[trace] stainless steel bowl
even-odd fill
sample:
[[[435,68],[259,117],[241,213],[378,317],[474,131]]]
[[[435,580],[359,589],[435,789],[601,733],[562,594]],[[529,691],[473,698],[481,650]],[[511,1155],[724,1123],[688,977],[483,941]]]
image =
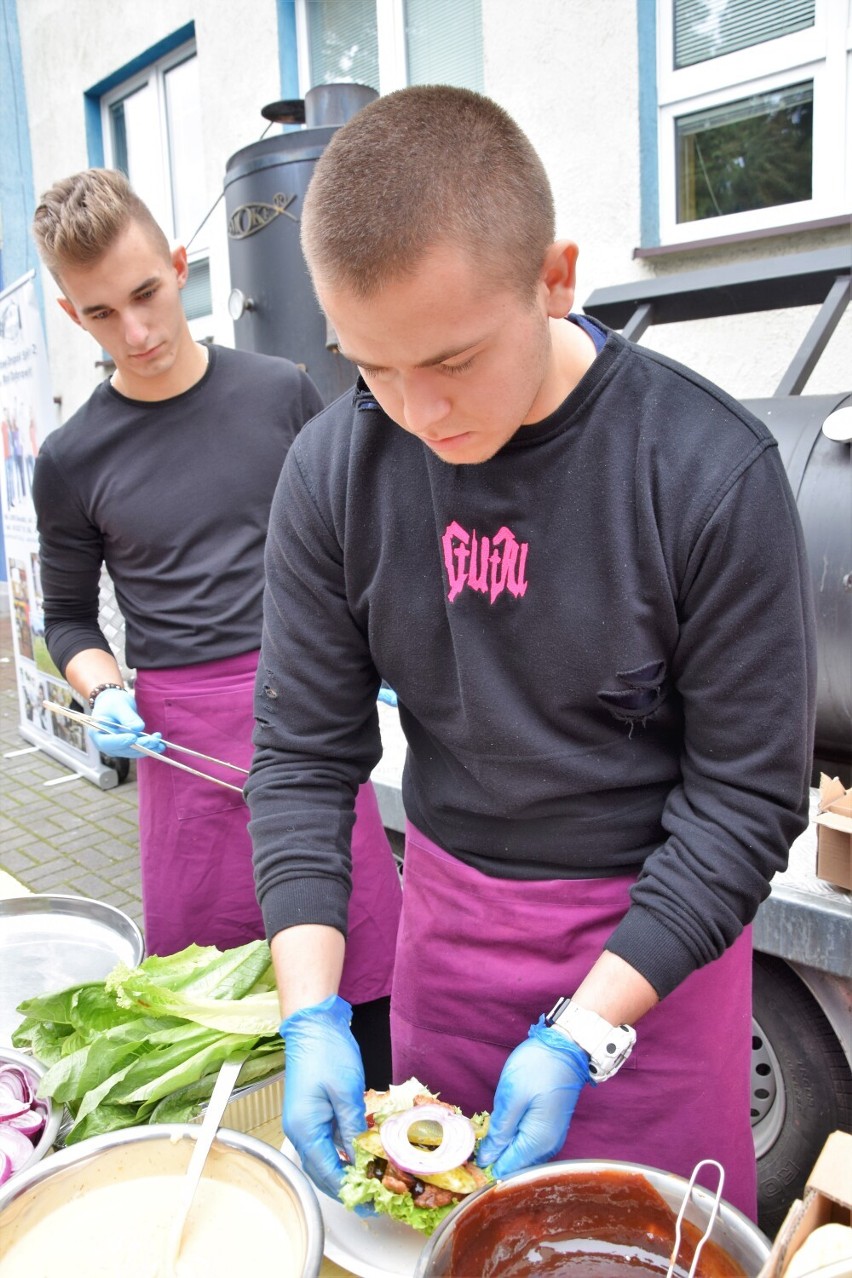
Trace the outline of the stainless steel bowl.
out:
[[[22,1018],[16,1009],[24,1000],[88,982],[102,981],[119,961],[133,967],[141,962],[144,952],[143,938],[135,922],[121,910],[105,903],[87,898],[53,894],[30,894],[0,901],[0,1044],[9,1043]]]
[[[49,1099],[42,1102],[47,1108],[46,1122],[38,1141],[33,1147],[32,1154],[7,1183],[17,1182],[18,1178],[26,1171],[42,1160],[49,1152],[56,1141],[65,1107],[54,1105]],[[0,1046],[0,1061],[18,1066],[40,1079],[45,1073],[47,1067],[33,1056],[9,1047]]]
[[[564,1201],[567,1211],[579,1178],[617,1171],[640,1174],[656,1190],[676,1217],[688,1189],[688,1182],[679,1176],[640,1164],[613,1161],[568,1160],[546,1164],[515,1174],[473,1193],[444,1219],[421,1252],[413,1278],[451,1278],[454,1245],[461,1226],[491,1231],[496,1221],[517,1219],[539,1206],[544,1217]],[[770,1250],[769,1240],[745,1215],[723,1200],[709,1239],[739,1263],[747,1276],[758,1273]],[[702,1233],[711,1215],[715,1195],[697,1184],[692,1191],[684,1217]],[[492,1278],[509,1271],[511,1258],[504,1249],[500,1256],[494,1256],[493,1269],[487,1262],[478,1278]],[[518,1260],[535,1244],[547,1241],[546,1235],[529,1236],[517,1253]],[[566,1233],[557,1227],[552,1234],[554,1241]],[[666,1273],[667,1256],[659,1272]]]
[[[0,1189],[0,1229],[13,1256],[16,1228],[23,1233],[51,1217],[77,1190],[112,1183],[132,1147],[141,1147],[169,1172],[180,1174],[188,1165],[192,1144],[199,1134],[198,1126],[190,1124],[161,1124],[130,1128],[85,1140],[54,1154],[44,1162],[16,1176]],[[287,1274],[298,1273],[299,1278],[318,1278],[323,1257],[324,1227],[316,1192],[302,1171],[274,1147],[243,1133],[220,1127],[210,1154],[214,1161],[231,1158],[250,1161],[252,1172],[262,1172],[264,1182],[271,1180],[275,1214],[293,1221],[291,1256],[278,1258],[279,1265],[288,1260]],[[68,1253],[63,1271],[67,1275],[88,1274],[87,1257]],[[137,1220],[133,1224],[133,1236],[138,1235],[143,1223]],[[269,1256],[270,1273],[276,1270],[276,1256]],[[240,1220],[233,1220],[233,1229],[239,1231]],[[129,1234],[123,1235],[125,1249]],[[101,1245],[93,1238],[92,1247]]]

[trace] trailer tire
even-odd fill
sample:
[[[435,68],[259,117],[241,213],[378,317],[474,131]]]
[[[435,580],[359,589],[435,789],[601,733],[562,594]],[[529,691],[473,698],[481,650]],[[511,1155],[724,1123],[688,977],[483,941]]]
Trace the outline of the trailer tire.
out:
[[[852,1079],[845,1056],[830,1024],[807,989],[785,962],[762,954],[755,954],[753,968],[752,1127],[757,1159],[759,1227],[771,1238],[777,1233],[791,1203],[802,1195],[808,1175],[828,1135],[837,1128],[848,1130],[852,1116]]]

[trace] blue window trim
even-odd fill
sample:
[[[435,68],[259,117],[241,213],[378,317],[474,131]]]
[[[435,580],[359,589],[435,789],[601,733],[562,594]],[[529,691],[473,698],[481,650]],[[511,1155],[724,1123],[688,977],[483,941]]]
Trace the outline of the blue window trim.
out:
[[[0,75],[0,242],[0,290],[12,285],[29,270],[35,269],[36,285],[40,305],[42,300],[38,258],[30,232],[30,225],[36,202],[24,75],[17,10],[16,5],[5,5],[3,69]],[[5,576],[0,573],[0,582],[5,581]]]
[[[191,21],[147,49],[100,81],[84,91],[84,110],[88,160],[91,167],[104,167],[104,143],[101,110],[101,98],[109,91],[151,65],[177,48],[195,38],[195,23]]]
[[[279,67],[281,95],[282,100],[294,100],[300,98],[295,0],[277,0]]]
[[[636,0],[638,63],[640,170],[640,234],[642,247],[657,247],[660,242],[658,139],[657,121],[658,109],[657,82],[657,10],[656,0]]]

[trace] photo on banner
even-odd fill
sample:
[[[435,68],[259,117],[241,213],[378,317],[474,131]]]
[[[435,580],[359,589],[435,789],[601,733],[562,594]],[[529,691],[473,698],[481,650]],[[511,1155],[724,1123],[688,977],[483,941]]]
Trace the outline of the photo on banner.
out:
[[[118,784],[116,770],[104,764],[81,725],[46,708],[46,701],[79,711],[86,711],[49,656],[44,635],[44,611],[38,551],[38,538],[32,488],[36,458],[45,436],[58,424],[53,401],[48,361],[32,271],[0,293],[0,431],[2,435],[3,464],[0,481],[4,541],[19,711],[19,731],[23,738],[104,789]]]

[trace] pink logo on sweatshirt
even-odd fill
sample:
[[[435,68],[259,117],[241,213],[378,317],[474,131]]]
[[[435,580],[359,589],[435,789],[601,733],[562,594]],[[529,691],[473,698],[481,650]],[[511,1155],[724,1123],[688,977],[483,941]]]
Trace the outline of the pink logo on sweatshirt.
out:
[[[450,588],[448,594],[449,602],[454,601],[466,585],[473,590],[488,594],[491,605],[506,588],[515,598],[524,596],[527,588],[525,573],[528,543],[519,543],[510,529],[502,526],[492,538],[478,535],[475,529],[469,532],[455,521],[448,525],[442,539],[442,547]]]

